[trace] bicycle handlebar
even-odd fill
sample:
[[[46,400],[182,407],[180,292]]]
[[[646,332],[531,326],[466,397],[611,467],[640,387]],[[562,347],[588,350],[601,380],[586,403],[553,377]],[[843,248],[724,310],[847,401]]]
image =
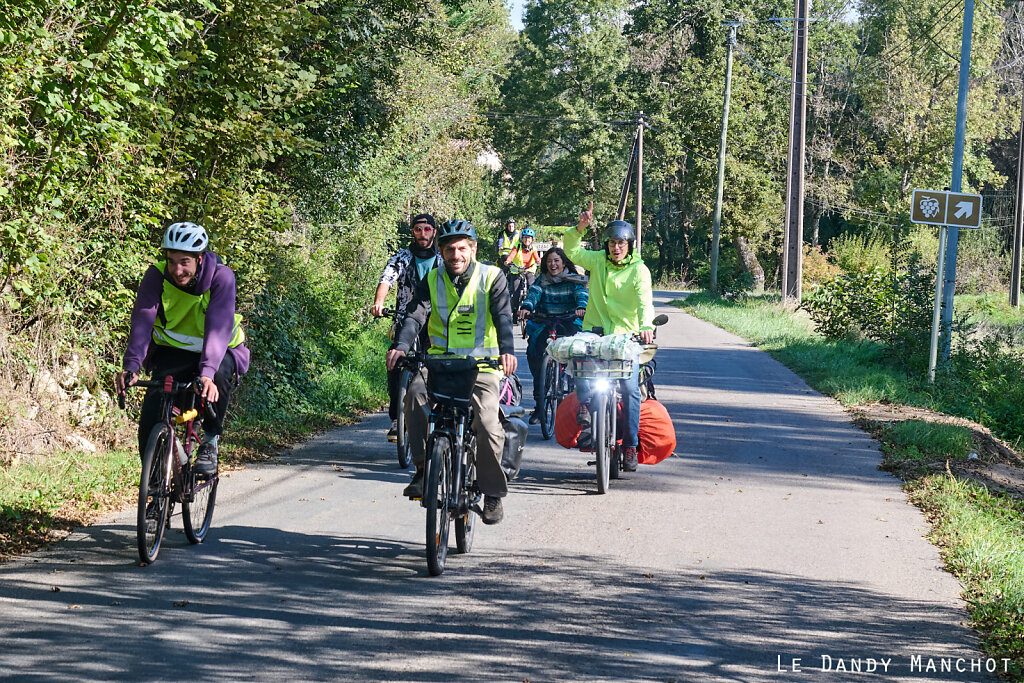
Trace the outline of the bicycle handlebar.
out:
[[[164,389],[165,393],[174,393],[196,388],[202,385],[201,378],[198,377],[188,382],[179,382],[168,376],[164,381],[158,380],[138,380],[125,388],[125,394],[118,394],[118,404],[121,409],[125,409],[125,397],[128,389],[133,387],[150,388],[160,388]],[[215,408],[207,401],[201,401],[207,417],[215,420],[217,415]]]

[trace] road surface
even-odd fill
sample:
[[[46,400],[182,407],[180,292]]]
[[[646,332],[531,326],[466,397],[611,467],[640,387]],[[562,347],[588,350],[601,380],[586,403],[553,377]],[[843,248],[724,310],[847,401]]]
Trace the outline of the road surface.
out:
[[[658,394],[675,421],[679,455],[613,482],[608,495],[597,495],[587,456],[543,441],[533,426],[522,472],[506,499],[504,523],[478,529],[472,554],[450,555],[445,575],[429,577],[424,558],[424,512],[399,495],[410,475],[397,469],[393,446],[384,441],[387,418],[380,413],[291,449],[276,461],[231,473],[221,483],[213,530],[204,545],[189,546],[178,518],[154,566],[137,565],[133,509],[75,533],[68,540],[0,567],[0,678],[7,680],[184,680],[631,681],[922,680],[992,680],[967,620],[957,581],[944,571],[920,511],[908,504],[897,480],[879,470],[878,444],[852,425],[840,406],[740,339],[665,305],[674,295],[658,293],[658,309],[671,317],[659,334]]]

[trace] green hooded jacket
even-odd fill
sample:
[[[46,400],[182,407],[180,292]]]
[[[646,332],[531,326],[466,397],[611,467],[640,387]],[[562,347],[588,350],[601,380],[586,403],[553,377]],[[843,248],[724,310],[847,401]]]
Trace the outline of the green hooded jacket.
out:
[[[637,253],[630,254],[621,265],[612,264],[605,251],[594,251],[583,248],[581,244],[582,237],[577,228],[572,227],[564,234],[564,252],[574,263],[590,271],[590,294],[583,323],[584,329],[589,330],[595,327],[603,327],[605,334],[637,333],[643,330],[654,330],[652,322],[654,315],[650,272]]]

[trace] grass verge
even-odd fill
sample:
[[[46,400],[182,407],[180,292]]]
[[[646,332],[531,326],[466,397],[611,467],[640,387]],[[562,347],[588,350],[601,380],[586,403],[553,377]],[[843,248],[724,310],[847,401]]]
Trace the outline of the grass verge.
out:
[[[136,499],[140,464],[139,455],[133,450],[112,450],[98,453],[60,452],[30,461],[0,467],[0,562],[44,546],[63,537],[69,530],[89,524],[101,514],[128,506]],[[378,409],[387,399],[385,375],[382,360],[388,341],[378,335],[364,340],[351,352],[344,365],[323,367],[319,372],[315,390],[287,411],[280,411],[259,418],[248,416],[241,409],[239,417],[229,416],[220,450],[222,467],[239,468],[250,462],[269,460],[282,448],[333,426],[352,422],[364,411]],[[133,419],[137,412],[117,417],[110,428],[124,433],[120,443],[135,443]]]
[[[978,460],[976,437],[979,431],[945,420],[946,416],[907,410],[909,417],[882,421],[861,416],[857,421],[883,443],[883,467],[901,477],[913,502],[925,512],[932,524],[931,540],[939,547],[947,568],[962,582],[973,625],[981,634],[983,648],[990,657],[1011,659],[1009,677],[1024,681],[1024,523],[1024,504],[1020,499],[992,490],[958,473],[969,472],[968,464]],[[876,402],[886,403],[887,412],[897,413],[900,405],[939,408],[944,402],[916,379],[887,362],[883,347],[875,343],[828,340],[814,332],[808,320],[781,305],[777,297],[756,297],[726,300],[704,293],[688,296],[676,305],[757,345],[805,379],[811,386],[852,408]]]

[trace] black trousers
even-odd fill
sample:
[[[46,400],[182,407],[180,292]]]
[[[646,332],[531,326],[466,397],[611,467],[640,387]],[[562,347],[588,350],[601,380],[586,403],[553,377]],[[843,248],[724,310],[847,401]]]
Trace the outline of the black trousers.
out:
[[[158,345],[154,345],[150,358],[153,379],[162,379],[170,374],[177,381],[189,381],[197,377],[201,353]],[[236,366],[233,355],[227,351],[213,379],[219,391],[219,399],[215,405],[216,419],[203,418],[203,433],[210,435],[218,435],[222,433],[224,420],[231,392],[235,384]],[[148,388],[141,409],[138,434],[140,455],[144,452],[152,429],[161,421],[160,406],[163,392],[161,388]]]

